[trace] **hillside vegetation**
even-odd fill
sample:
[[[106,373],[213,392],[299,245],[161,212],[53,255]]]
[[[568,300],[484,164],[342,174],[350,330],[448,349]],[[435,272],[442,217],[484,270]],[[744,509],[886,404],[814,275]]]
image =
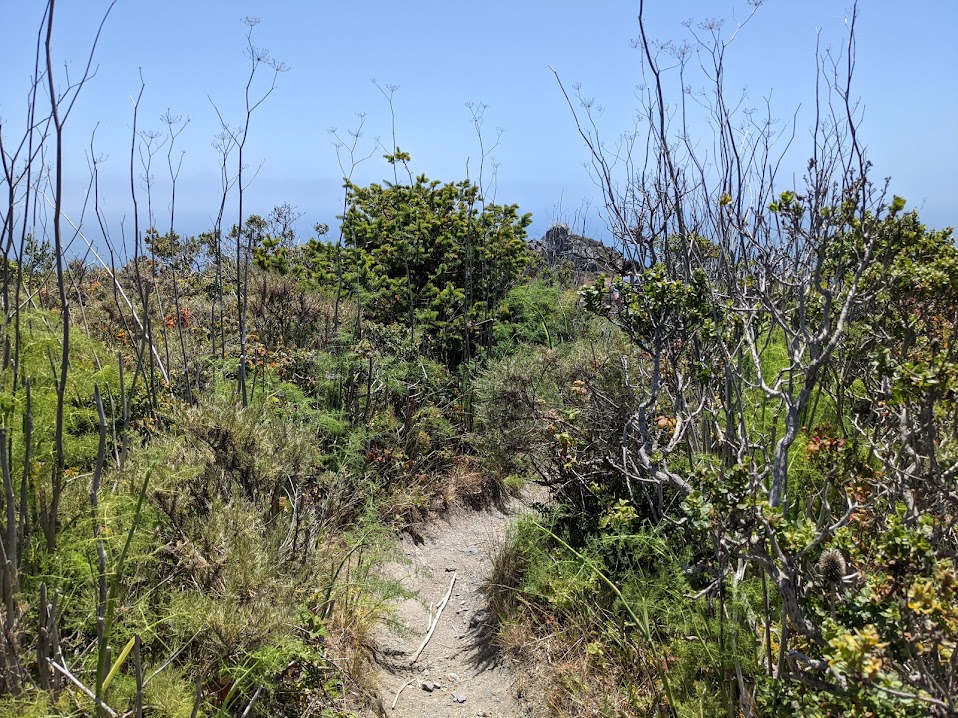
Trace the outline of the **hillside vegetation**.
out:
[[[339,227],[299,238],[294,209],[283,205],[264,216],[243,212],[243,135],[231,135],[223,155],[224,201],[238,199],[239,213],[197,236],[180,236],[175,220],[137,212],[131,251],[72,254],[67,246],[87,239],[62,213],[62,140],[69,104],[87,78],[58,95],[51,47],[39,62],[31,109],[50,119],[17,139],[0,130],[3,165],[3,356],[0,378],[1,716],[354,716],[374,711],[376,690],[369,634],[405,589],[380,573],[400,532],[455,505],[486,507],[534,482],[549,488],[550,501],[518,523],[497,552],[486,588],[498,650],[520,660],[546,716],[958,716],[958,255],[950,229],[932,230],[886,184],[874,184],[841,64],[828,68],[820,100],[832,119],[816,124],[800,185],[779,182],[768,129],[745,136],[720,128],[708,163],[671,123],[666,87],[640,18],[640,48],[655,81],[643,97],[645,164],[620,181],[615,158],[595,136],[590,104],[566,95],[607,200],[607,216],[623,258],[619,272],[577,284],[571,267],[531,251],[526,233],[532,219],[516,206],[486,201],[482,180],[437,181],[413,173],[411,156],[394,145],[385,152],[387,181],[362,187],[346,179]],[[731,128],[741,120],[725,103],[719,36],[715,35],[714,127]],[[253,55],[251,77],[277,69],[264,55]]]

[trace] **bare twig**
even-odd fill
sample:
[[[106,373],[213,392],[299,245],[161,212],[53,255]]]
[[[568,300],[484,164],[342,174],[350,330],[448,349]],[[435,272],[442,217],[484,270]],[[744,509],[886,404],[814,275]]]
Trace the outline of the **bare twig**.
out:
[[[399,698],[404,689],[410,685],[415,682],[416,678],[412,678],[405,682],[398,690],[391,704],[391,710],[395,709]]]
[[[452,577],[447,593],[437,607],[435,617],[427,634],[409,662],[410,666],[415,664],[419,657],[431,638],[439,622],[442,612],[452,593],[456,580],[456,574],[454,571]]]
[[[48,664],[56,671],[66,678],[83,693],[92,700],[97,701],[94,693],[74,676],[69,670],[48,658]],[[117,718],[119,713],[101,701],[99,703],[100,708],[112,718]]]

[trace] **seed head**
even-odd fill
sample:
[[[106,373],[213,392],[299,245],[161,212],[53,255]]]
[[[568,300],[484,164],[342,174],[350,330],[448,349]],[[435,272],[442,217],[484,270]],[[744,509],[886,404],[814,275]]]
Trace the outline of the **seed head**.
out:
[[[836,549],[831,549],[824,552],[819,559],[817,565],[819,571],[823,579],[830,583],[839,583],[847,573],[847,567],[845,559],[842,553]]]

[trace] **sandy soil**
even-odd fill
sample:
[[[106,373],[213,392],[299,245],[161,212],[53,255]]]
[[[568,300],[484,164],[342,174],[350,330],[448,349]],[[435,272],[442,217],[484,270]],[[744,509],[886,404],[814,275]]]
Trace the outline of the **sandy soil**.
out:
[[[521,690],[511,661],[497,652],[489,632],[489,616],[480,587],[488,572],[493,549],[504,540],[508,524],[528,508],[528,498],[514,499],[503,508],[478,511],[459,509],[423,527],[417,535],[404,537],[399,548],[409,563],[387,565],[387,573],[402,580],[403,585],[418,596],[398,604],[396,618],[404,629],[399,631],[383,627],[374,634],[377,659],[381,672],[378,680],[382,710],[391,718],[426,718],[465,717],[516,718],[534,715],[533,707],[540,704],[526,686]],[[440,603],[449,595],[429,642],[413,665],[409,663],[423,641]]]

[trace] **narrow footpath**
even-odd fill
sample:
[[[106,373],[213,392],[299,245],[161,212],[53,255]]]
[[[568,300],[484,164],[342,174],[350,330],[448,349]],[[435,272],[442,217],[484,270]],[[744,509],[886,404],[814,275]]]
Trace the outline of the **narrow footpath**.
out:
[[[482,592],[482,584],[489,572],[491,554],[504,541],[509,524],[528,509],[527,499],[513,499],[502,509],[481,510],[457,509],[423,527],[419,535],[404,537],[399,548],[409,563],[387,565],[387,574],[400,580],[417,597],[405,600],[396,607],[396,618],[404,630],[398,631],[381,626],[374,635],[381,672],[378,683],[382,706],[388,718],[444,718],[448,717],[527,718],[535,715],[533,707],[540,704],[530,686],[521,686],[509,660],[498,653],[491,637],[491,620]]]

